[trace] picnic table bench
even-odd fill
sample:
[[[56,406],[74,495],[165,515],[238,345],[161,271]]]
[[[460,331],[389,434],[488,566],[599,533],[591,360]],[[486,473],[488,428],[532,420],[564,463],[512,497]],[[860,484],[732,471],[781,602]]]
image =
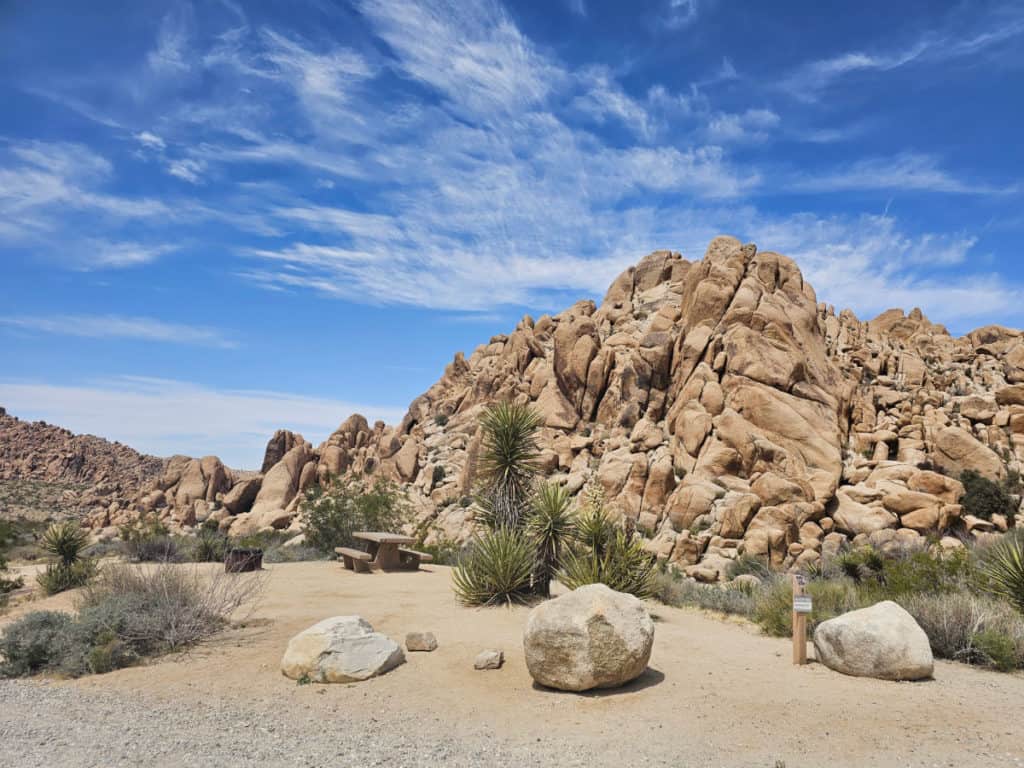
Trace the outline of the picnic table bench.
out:
[[[336,548],[335,552],[342,558],[345,568],[359,572],[367,572],[371,570],[418,570],[420,562],[432,562],[433,558],[430,554],[416,551],[407,546],[415,543],[415,538],[401,534],[382,532],[353,532],[353,537],[365,543],[366,551],[345,547]]]

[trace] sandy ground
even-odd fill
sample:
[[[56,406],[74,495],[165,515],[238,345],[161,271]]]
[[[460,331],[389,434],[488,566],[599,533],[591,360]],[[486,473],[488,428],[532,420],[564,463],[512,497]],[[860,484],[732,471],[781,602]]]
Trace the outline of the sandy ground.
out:
[[[892,683],[841,676],[815,663],[800,668],[792,666],[789,641],[763,637],[749,624],[651,604],[657,623],[655,645],[647,674],[618,691],[578,695],[536,688],[527,672],[520,640],[527,608],[466,609],[453,600],[448,569],[431,565],[417,573],[353,574],[334,562],[272,564],[259,606],[245,625],[190,653],[105,675],[43,685],[74,690],[81,696],[145,697],[154,706],[180,711],[234,701],[278,726],[291,721],[300,742],[304,728],[329,728],[336,721],[372,740],[375,733],[398,734],[407,744],[451,743],[453,752],[424,765],[489,765],[481,738],[496,750],[535,758],[532,764],[723,766],[1024,766],[1024,676],[988,672],[938,661],[934,680],[917,683]],[[278,663],[290,637],[324,617],[359,613],[377,629],[402,642],[407,631],[434,631],[440,644],[436,652],[407,654],[407,663],[383,677],[352,685],[298,685],[279,674]],[[502,648],[507,660],[501,671],[474,671],[475,655],[485,648]],[[63,595],[18,606],[0,624],[27,610],[69,607],[72,599]],[[9,712],[0,716],[17,754],[16,725]],[[77,764],[73,744],[67,744],[66,764]],[[411,757],[394,764],[422,764]]]

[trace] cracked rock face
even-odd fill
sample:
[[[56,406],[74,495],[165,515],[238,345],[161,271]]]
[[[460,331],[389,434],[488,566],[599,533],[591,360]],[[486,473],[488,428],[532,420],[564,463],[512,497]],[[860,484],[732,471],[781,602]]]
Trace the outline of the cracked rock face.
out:
[[[474,485],[481,410],[497,400],[530,403],[544,417],[540,438],[544,471],[575,494],[588,483],[600,483],[612,507],[646,533],[652,551],[685,569],[700,569],[701,578],[724,572],[723,563],[746,551],[786,567],[813,562],[842,538],[890,546],[955,526],[976,535],[1007,526],[1008,520],[978,521],[963,517],[956,477],[967,468],[999,480],[1010,469],[1024,469],[1024,333],[992,325],[956,339],[918,311],[890,310],[868,322],[820,303],[793,260],[726,236],[713,239],[702,259],[691,262],[670,251],[655,251],[615,279],[600,305],[585,299],[552,316],[524,317],[509,334],[494,336],[467,356],[458,352],[435,384],[413,401],[403,421],[394,427],[353,415],[316,449],[292,433],[277,432],[270,443],[261,480],[228,472],[228,483],[184,466],[157,489],[144,488],[114,515],[97,509],[92,526],[119,524],[149,504],[174,527],[194,525],[179,496],[204,503],[223,529],[235,535],[270,528],[302,529],[295,511],[308,485],[339,474],[389,478],[405,486],[430,537],[463,540],[474,532],[466,500]]]

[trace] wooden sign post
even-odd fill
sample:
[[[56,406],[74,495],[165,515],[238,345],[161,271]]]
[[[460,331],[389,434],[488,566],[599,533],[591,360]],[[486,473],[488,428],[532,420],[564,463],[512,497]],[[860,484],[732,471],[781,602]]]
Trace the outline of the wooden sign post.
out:
[[[793,574],[793,606],[792,621],[793,661],[794,665],[805,665],[807,661],[807,632],[808,616],[812,610],[812,597],[806,593],[806,577],[801,574]]]

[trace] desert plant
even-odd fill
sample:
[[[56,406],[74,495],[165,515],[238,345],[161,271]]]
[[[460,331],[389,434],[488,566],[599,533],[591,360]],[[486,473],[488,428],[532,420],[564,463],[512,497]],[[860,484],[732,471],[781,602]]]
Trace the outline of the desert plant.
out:
[[[993,514],[1006,515],[1008,519],[1013,516],[1016,510],[1014,500],[1004,487],[973,470],[965,470],[960,476],[960,480],[964,487],[965,492],[960,501],[965,513],[986,520],[990,520]]]
[[[353,532],[364,530],[394,531],[400,529],[409,519],[409,506],[405,495],[394,483],[379,478],[371,487],[354,478],[334,478],[324,488],[316,484],[308,490],[300,506],[300,512],[306,519],[305,532],[308,545],[330,554],[338,547],[353,547],[358,543],[352,536]]]
[[[220,631],[235,612],[256,599],[263,583],[259,574],[233,575],[219,571],[206,575],[196,568],[163,563],[142,568],[116,564],[103,569],[99,577],[83,591],[79,604],[80,616],[91,623],[96,636],[111,632],[137,654],[142,655],[172,651],[197,643]]]
[[[562,552],[574,535],[574,518],[569,509],[570,495],[564,487],[554,483],[546,483],[540,487],[534,497],[532,507],[526,522],[526,532],[535,550],[534,563],[534,591],[545,598],[550,596],[550,583],[556,572]]]
[[[14,577],[10,577],[6,575],[8,565],[6,559],[0,554],[0,609],[8,602],[10,593],[20,588],[24,585],[24,580],[21,576]]]
[[[196,562],[220,562],[224,560],[228,545],[228,538],[223,534],[203,529],[195,538],[191,546],[190,559]]]
[[[757,623],[766,634],[782,637],[792,634],[792,585],[790,579],[785,577],[776,577],[765,583],[763,588],[758,592],[751,618]],[[807,592],[813,597],[813,611],[809,618],[809,626],[812,630],[823,621],[865,606],[864,600],[858,591],[856,583],[847,579],[813,580],[807,584]]]
[[[444,427],[448,424],[449,420],[448,416],[444,414],[437,414],[434,418],[434,422],[437,426]]]
[[[982,587],[987,591],[1009,602],[1018,611],[1024,615],[1024,532],[1016,531],[1003,537],[1001,541],[987,548],[981,556]]]
[[[615,530],[615,526],[605,506],[605,494],[603,489],[598,483],[592,483],[584,489],[580,510],[577,516],[575,530],[576,540],[580,546],[595,553],[599,556],[603,556],[605,549]]]
[[[528,406],[502,402],[489,407],[482,416],[480,421],[483,433],[480,456],[477,469],[480,480],[477,497],[480,508],[478,519],[492,529],[503,527],[519,528],[523,517],[528,507],[538,469],[537,462],[539,451],[536,434],[541,424],[540,414]]]
[[[1013,609],[999,601],[973,594],[965,588],[959,591],[936,594],[922,594],[910,596],[900,601],[904,608],[912,615],[928,637],[934,654],[939,657],[971,664],[987,666],[1003,671],[1024,666],[1024,620]]]
[[[485,605],[521,603],[529,600],[531,592],[531,579],[534,563],[534,549],[523,533],[511,528],[499,527],[472,542],[467,552],[453,572],[453,586],[457,599],[465,605]]]
[[[55,558],[37,578],[37,582],[47,595],[51,595],[84,585],[96,574],[95,561],[82,555],[88,544],[88,534],[74,520],[49,525],[42,538],[40,544],[43,551]]]
[[[570,590],[587,584],[602,583],[614,590],[629,593],[641,598],[651,598],[656,592],[656,579],[657,570],[654,557],[644,548],[642,540],[634,534],[618,528],[603,546],[603,554],[599,554],[598,550],[584,549],[570,550],[563,559],[559,579]]]
[[[125,556],[136,562],[174,562],[180,559],[178,544],[170,535],[169,531],[155,513],[141,514],[136,520],[120,528],[120,536],[124,544]]]
[[[752,575],[762,580],[769,578],[772,574],[771,566],[766,558],[747,554],[743,554],[736,557],[730,564],[728,568],[728,576],[731,580],[740,575]]]
[[[657,573],[654,578],[655,589],[653,597],[664,604],[677,607],[691,606],[726,614],[748,617],[752,615],[760,587],[748,587],[735,584],[711,585],[701,584],[681,576],[674,570]]]
[[[49,611],[31,612],[4,628],[0,641],[0,656],[4,660],[0,666],[0,677],[23,677],[57,667],[63,654],[67,635],[74,619],[68,613]]]

